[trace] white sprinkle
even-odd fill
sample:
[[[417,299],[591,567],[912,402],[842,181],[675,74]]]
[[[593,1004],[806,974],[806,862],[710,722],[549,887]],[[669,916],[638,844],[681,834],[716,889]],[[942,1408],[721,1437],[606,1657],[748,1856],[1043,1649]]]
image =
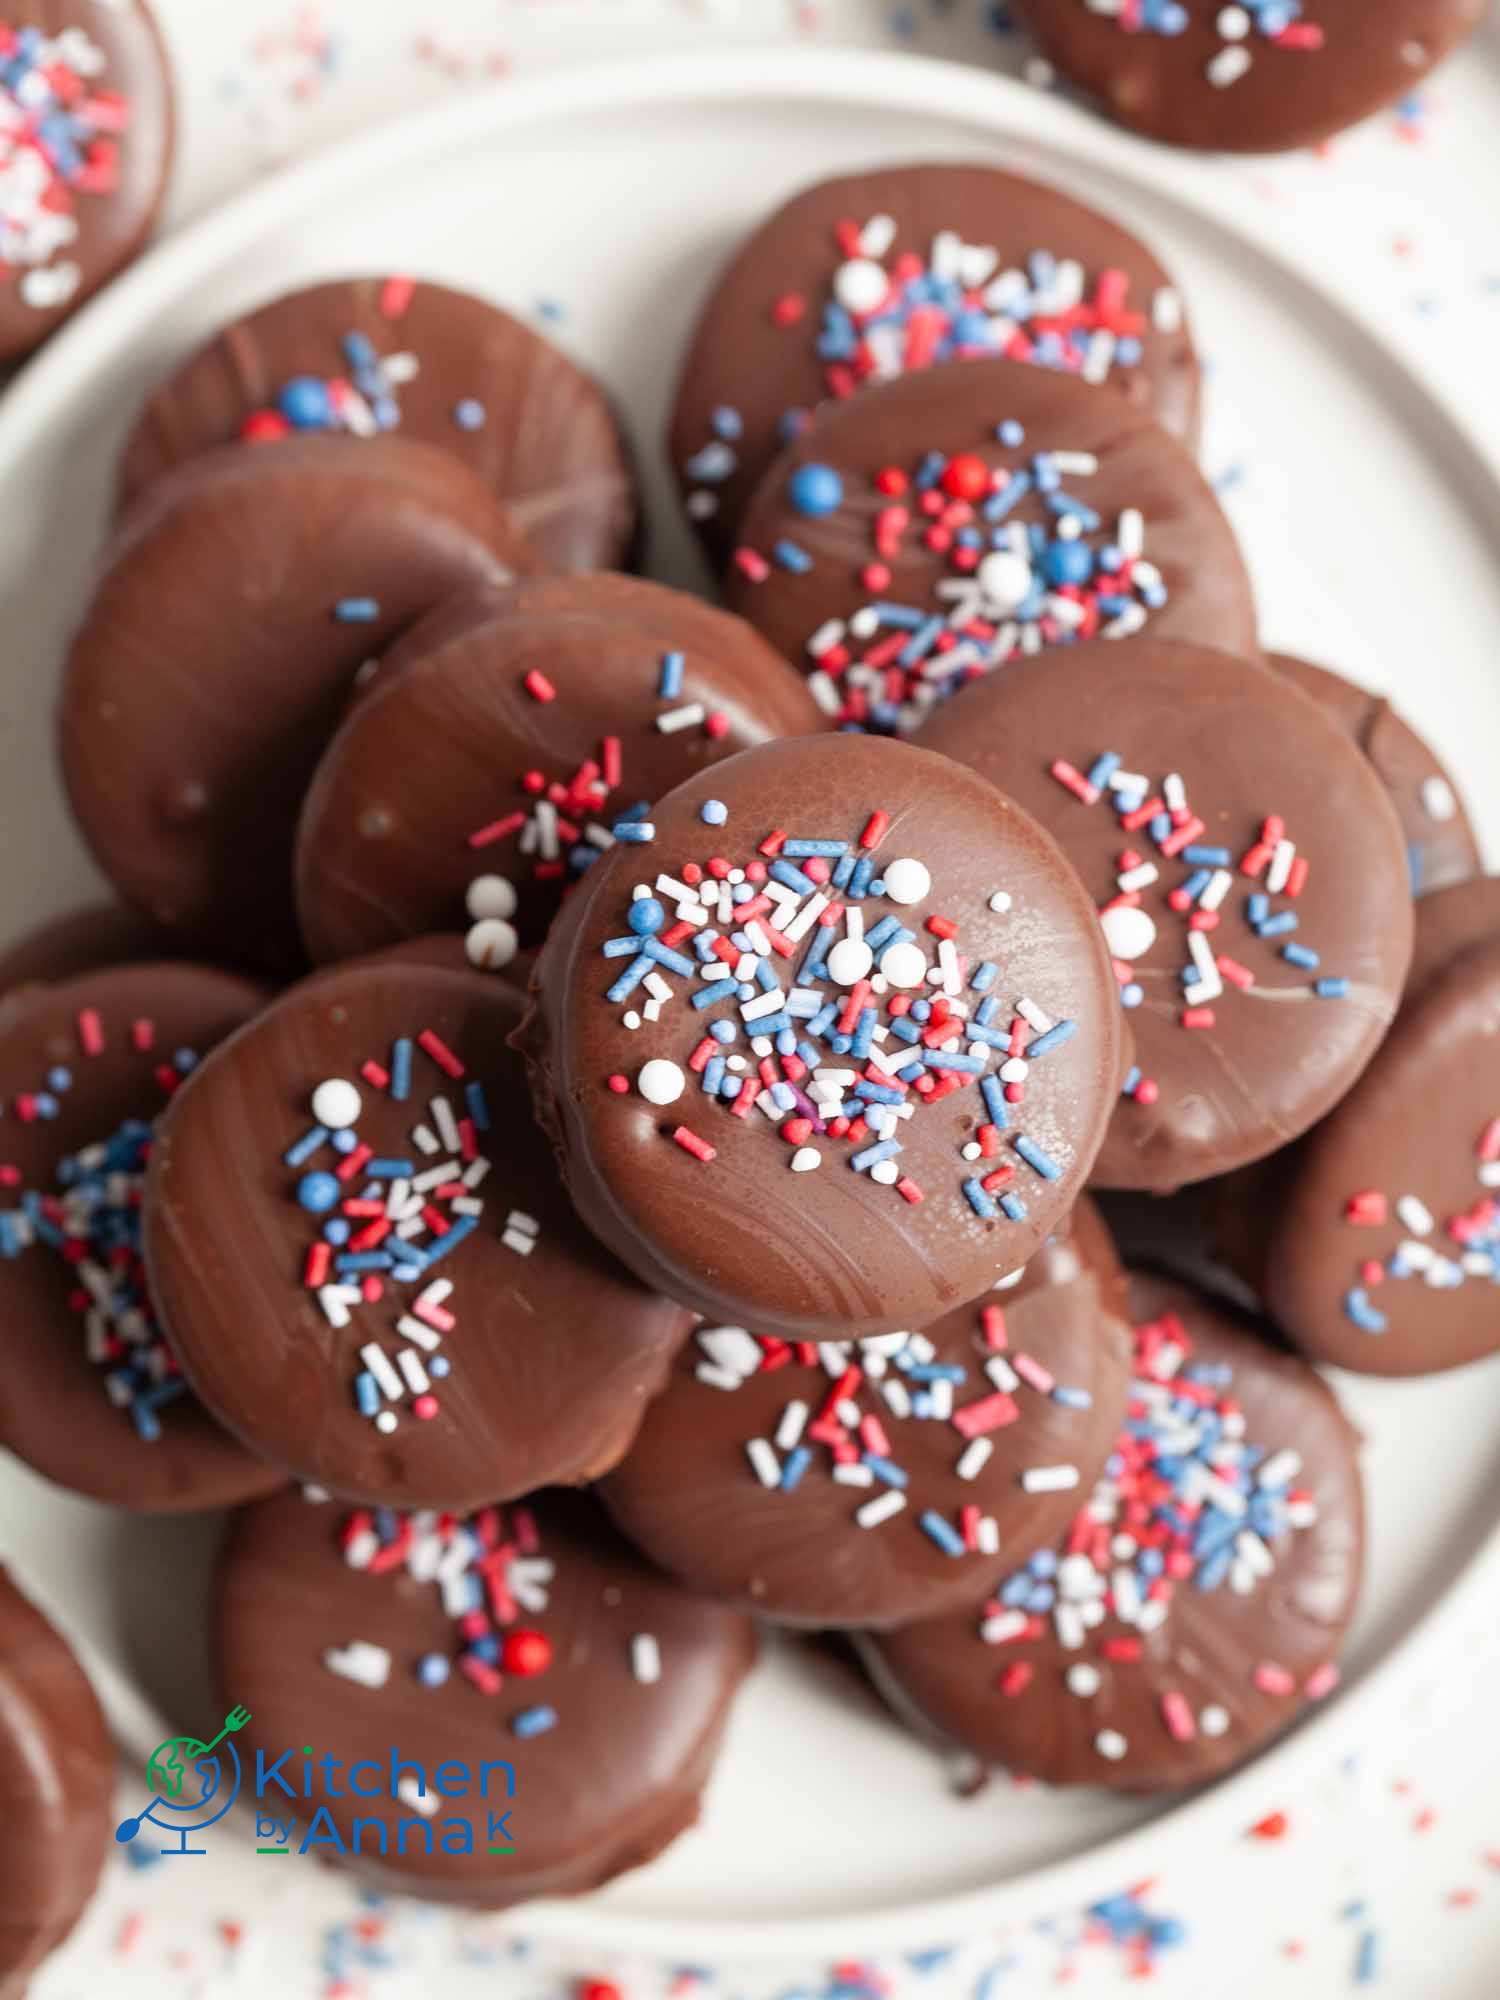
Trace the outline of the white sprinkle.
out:
[[[397,1792],[399,1799],[421,1817],[430,1818],[437,1813],[439,1806],[437,1794],[425,1792],[416,1778],[409,1774],[398,1780]]]
[[[1406,1194],[1396,1204],[1396,1213],[1403,1226],[1415,1236],[1424,1237],[1432,1233],[1435,1225],[1433,1216],[1421,1199],[1413,1194]]]
[[[440,1151],[441,1147],[436,1135],[424,1124],[419,1123],[412,1131],[413,1141],[424,1154],[431,1156]]]
[[[634,1635],[631,1642],[631,1657],[632,1671],[637,1682],[646,1685],[655,1685],[661,1679],[661,1660],[659,1644],[654,1635],[647,1633]]]
[[[705,720],[706,710],[702,703],[689,703],[664,713],[656,718],[656,726],[661,733],[672,734],[701,723]]]
[[[1122,892],[1132,893],[1147,887],[1159,879],[1159,871],[1154,863],[1144,862],[1138,866],[1121,872],[1117,877],[1117,886]]]
[[[1434,774],[1425,779],[1420,789],[1420,799],[1423,810],[1430,819],[1442,823],[1455,819],[1458,810],[1456,797],[1450,785],[1442,776]]]
[[[1098,1669],[1089,1663],[1079,1662],[1069,1668],[1065,1678],[1069,1691],[1080,1698],[1088,1698],[1097,1693],[1103,1679]]]
[[[1016,1012],[1039,1034],[1048,1032],[1055,1024],[1052,1018],[1034,1001],[1027,997],[1022,997],[1016,1003]]]
[[[1216,88],[1226,88],[1241,78],[1251,67],[1251,54],[1240,44],[1230,44],[1219,51],[1207,64],[1205,73],[1210,84]]]
[[[360,1358],[366,1369],[374,1378],[378,1387],[389,1401],[400,1400],[404,1393],[402,1380],[390,1363],[383,1350],[372,1341],[360,1348]]]
[[[1284,838],[1276,844],[1273,855],[1266,872],[1265,887],[1268,893],[1279,894],[1285,890],[1296,854],[1295,844]]]
[[[415,1194],[420,1195],[455,1178],[459,1170],[459,1160],[450,1158],[433,1168],[416,1177],[412,1183],[412,1188]]]
[[[344,1079],[332,1078],[320,1083],[312,1093],[311,1104],[312,1114],[317,1123],[331,1130],[348,1129],[356,1124],[362,1109],[361,1094],[354,1084]]]
[[[870,1529],[880,1525],[905,1509],[906,1503],[904,1494],[897,1490],[891,1489],[857,1510],[854,1519],[861,1528]]]
[[[1027,1614],[1017,1609],[1006,1609],[983,1620],[980,1626],[980,1637],[984,1643],[992,1645],[1004,1644],[1023,1635],[1028,1630],[1029,1622]]]
[[[1130,963],[1143,956],[1155,942],[1157,934],[1156,923],[1147,910],[1123,904],[1106,910],[1100,916],[1101,929],[1111,956]]]
[[[410,1314],[403,1314],[396,1321],[396,1330],[405,1338],[430,1351],[434,1350],[442,1343],[440,1334]]]
[[[1009,892],[1002,890],[994,891],[988,900],[988,906],[991,911],[997,914],[1005,914],[1012,908],[1012,898]]]
[[[358,1288],[339,1284],[331,1284],[319,1288],[317,1295],[320,1306],[329,1324],[336,1329],[342,1329],[350,1324],[349,1305],[358,1302],[362,1296]]]
[[[958,1459],[956,1471],[958,1477],[966,1481],[975,1479],[993,1453],[993,1442],[989,1437],[979,1436],[970,1441]]]
[[[514,916],[517,906],[517,893],[509,878],[496,874],[487,874],[476,877],[470,884],[466,892],[466,908],[469,915],[476,923],[486,919],[509,919]]]
[[[763,1438],[753,1438],[747,1442],[745,1449],[755,1476],[765,1488],[774,1489],[779,1486],[782,1469],[770,1442]]]
[[[1180,294],[1171,286],[1162,286],[1157,289],[1152,298],[1151,313],[1154,329],[1163,334],[1174,334],[1182,327],[1183,315]],[[1123,552],[1128,555],[1133,552],[1126,546],[1123,530],[1125,514],[1121,514],[1120,521],[1121,532],[1117,538]]]
[[[795,1150],[790,1159],[790,1169],[796,1173],[805,1173],[817,1170],[822,1165],[822,1156],[815,1147],[804,1146]],[[764,1103],[766,1099],[762,1098],[758,1102]]]
[[[422,1395],[430,1389],[430,1379],[416,1352],[410,1347],[398,1350],[396,1360],[407,1386],[413,1395]]]
[[[761,1347],[743,1327],[727,1326],[700,1329],[696,1337],[698,1345],[716,1366],[733,1374],[742,1382],[759,1371],[761,1359]]]
[[[1098,1754],[1110,1761],[1118,1761],[1124,1758],[1128,1750],[1128,1741],[1120,1732],[1110,1729],[1099,1731],[1094,1740],[1094,1746]]]
[[[881,871],[886,899],[899,905],[913,905],[923,900],[931,892],[932,880],[929,870],[921,860],[913,857],[899,857],[888,863]]]
[[[1198,1718],[1198,1728],[1203,1735],[1213,1738],[1221,1737],[1226,1733],[1230,1725],[1230,1718],[1227,1710],[1215,1703],[1203,1709]]]
[[[1302,1468],[1302,1459],[1294,1449],[1288,1447],[1279,1451],[1264,1461],[1257,1474],[1257,1484],[1262,1488],[1271,1488],[1288,1484],[1295,1478]]]
[[[643,1065],[637,1079],[637,1089],[646,1102],[659,1106],[670,1105],[682,1095],[686,1086],[686,1077],[679,1065],[665,1058],[653,1058]]]
[[[1032,1467],[1023,1472],[1021,1479],[1022,1488],[1029,1493],[1068,1490],[1076,1487],[1079,1482],[1078,1468],[1071,1464],[1055,1464],[1048,1466]]]
[[[775,1434],[775,1444],[781,1451],[789,1451],[795,1448],[801,1439],[809,1413],[809,1406],[802,1401],[794,1400],[786,1405]]]
[[[529,1256],[536,1245],[536,1236],[508,1227],[502,1231],[500,1239],[503,1246],[522,1256]]]
[[[354,1641],[346,1646],[329,1648],[323,1653],[323,1662],[326,1668],[344,1678],[370,1689],[380,1689],[386,1685],[392,1662],[391,1653],[386,1649],[370,1642]]]

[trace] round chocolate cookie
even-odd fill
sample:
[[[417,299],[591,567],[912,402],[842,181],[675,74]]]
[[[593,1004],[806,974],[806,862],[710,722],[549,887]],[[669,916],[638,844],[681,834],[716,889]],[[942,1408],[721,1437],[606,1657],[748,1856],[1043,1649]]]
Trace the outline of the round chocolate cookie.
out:
[[[629,450],[606,396],[589,375],[542,335],[489,302],[435,283],[390,277],[337,280],[287,294],[235,321],[180,365],[148,401],[127,444],[119,477],[126,500],[184,458],[241,440],[263,443],[314,432],[366,438],[394,432],[459,457],[498,498],[547,564],[564,569],[613,568],[628,563],[639,527]]]
[[[135,255],[152,227],[165,191],[173,144],[173,95],[166,54],[153,16],[142,0],[22,0],[9,14],[0,48],[0,126],[6,137],[0,180],[0,364],[23,358]]]
[[[1142,242],[1110,218],[1047,185],[982,164],[903,165],[824,181],[795,195],[744,241],[711,291],[679,380],[668,445],[689,516],[721,560],[730,553],[744,508],[767,466],[824,400],[848,398],[863,386],[954,359],[1004,356],[1106,383],[1190,444],[1196,436],[1200,372],[1178,294],[1162,265]]]
[[[591,869],[554,926],[532,980],[533,1007],[523,1036],[536,1102],[583,1220],[643,1279],[710,1318],[788,1337],[846,1339],[928,1324],[1025,1264],[1067,1215],[1090,1169],[1123,1067],[1121,1014],[1093,909],[1055,843],[989,786],[946,759],[874,737],[824,734],[760,747],[682,784],[641,820],[616,821],[616,846]]]
[[[1255,617],[1248,578],[1227,518],[1185,448],[1123,397],[1057,373],[1003,359],[907,375],[824,409],[766,473],[749,506],[727,579],[728,601],[790,659],[809,670],[820,706],[837,721],[884,733],[908,733],[957,688],[1025,655],[1098,636],[1113,639],[1140,632],[1255,649]]]
[[[1415,89],[1431,69],[1478,24],[1483,0],[1384,0],[1373,9],[1366,0],[1279,0],[1261,6],[1221,5],[1218,0],[1166,0],[1147,8],[1132,0],[1018,0],[1019,11],[1063,76],[1094,96],[1120,122],[1159,141],[1206,150],[1269,152],[1314,145]]]
[[[296,858],[297,896],[304,938],[314,961],[327,961],[468,921],[476,962],[492,966],[541,941],[564,893],[610,842],[609,828],[619,811],[653,801],[684,778],[753,744],[819,728],[819,714],[799,676],[742,622],[658,583],[602,575],[544,578],[456,601],[434,612],[389,653],[373,690],[356,704],[324,758],[302,813]]]
[[[616,1535],[591,1499],[552,1492],[508,1509],[488,1508],[465,1522],[425,1515],[352,1515],[290,1495],[241,1511],[232,1524],[217,1583],[216,1649],[222,1689],[253,1712],[242,1741],[270,1765],[294,1745],[281,1768],[294,1796],[269,1783],[262,1810],[289,1821],[288,1847],[348,1864],[376,1887],[488,1908],[587,1891],[652,1859],[695,1822],[734,1694],[755,1660],[754,1630],[745,1616],[693,1596],[649,1567]]]
[[[1266,653],[1266,661],[1323,706],[1365,755],[1394,802],[1405,836],[1413,894],[1419,897],[1468,881],[1483,872],[1477,837],[1454,781],[1426,742],[1397,714],[1388,701],[1329,670],[1284,653]]]
[[[685,1311],[637,1287],[576,1220],[529,1109],[521,1060],[506,1046],[523,1006],[509,983],[424,961],[410,947],[331,968],[291,989],[196,1074],[161,1128],[147,1191],[145,1248],[158,1306],[194,1387],[231,1430],[301,1479],[374,1503],[462,1508],[601,1473],[622,1456],[690,1323]]]
[[[0,1994],[7,2000],[22,2000],[31,1973],[68,1936],[90,1899],[105,1859],[116,1761],[100,1704],[71,1647],[0,1568]]]
[[[865,1661],[899,1713],[917,1718],[986,1759],[1056,1784],[1091,1784],[1144,1792],[1197,1784],[1242,1761],[1337,1683],[1337,1656],[1358,1596],[1363,1554],[1363,1505],[1356,1434],[1313,1369],[1261,1342],[1251,1321],[1185,1287],[1154,1278],[1134,1279],[1135,1371],[1129,1414],[1104,1475],[1063,1536],[1003,1570],[994,1596],[979,1613],[916,1624],[864,1643]]]
[[[1214,1210],[1222,1251],[1261,1294],[1288,1335],[1311,1357],[1364,1373],[1406,1377],[1454,1368],[1500,1349],[1500,882],[1484,880],[1454,887],[1417,905],[1418,946],[1406,998],[1393,1030],[1354,1088],[1298,1148],[1215,1190]]]
[[[0,1001],[0,1444],[67,1489],[144,1511],[219,1507],[275,1489],[284,1475],[248,1453],[188,1394],[172,1350],[162,1335],[140,1257],[141,1200],[156,1120],[201,1056],[252,1017],[268,998],[263,989],[235,975],[183,963],[151,962],[92,971],[52,984],[27,984]]]
[[[1085,1199],[1074,1211],[1069,1235],[1048,1239],[1018,1277],[916,1333],[897,1333],[872,1342],[811,1344],[754,1336],[737,1327],[703,1328],[679,1357],[668,1390],[652,1404],[632,1451],[600,1489],[615,1521],[644,1552],[682,1582],[783,1622],[814,1627],[889,1627],[977,1603],[1000,1549],[1033,1546],[1059,1532],[1102,1470],[1125,1410],[1130,1348],[1122,1269],[1102,1220]]]
[[[506,583],[536,562],[501,508],[459,463],[431,448],[389,439],[366,446],[318,437],[289,443],[270,454],[226,450],[197,459],[157,483],[122,524],[67,664],[60,718],[63,774],[82,831],[116,888],[165,927],[240,960],[286,966],[300,956],[292,904],[291,857],[296,815],[313,771],[362,667],[446,596],[477,586]]]
[[[1096,901],[1134,1043],[1135,1062],[1094,1172],[1098,1185],[1168,1192],[1269,1154],[1306,1130],[1348,1091],[1386,1032],[1398,1003],[1411,952],[1412,918],[1403,841],[1392,804],[1372,768],[1325,710],[1259,662],[1148,637],[1020,663],[961,697],[924,729],[922,743],[966,762],[1036,818],[1057,839]]]

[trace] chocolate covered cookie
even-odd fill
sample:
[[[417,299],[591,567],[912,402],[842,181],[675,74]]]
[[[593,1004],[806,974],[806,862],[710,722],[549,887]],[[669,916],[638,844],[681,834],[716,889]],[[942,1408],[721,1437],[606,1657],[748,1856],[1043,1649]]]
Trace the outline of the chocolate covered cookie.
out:
[[[688,1585],[789,1624],[885,1628],[977,1602],[998,1551],[1043,1542],[1062,1527],[1097,1477],[1123,1416],[1130,1358],[1123,1275],[1106,1228],[1086,1199],[1074,1210],[1069,1233],[1048,1240],[1019,1275],[924,1329],[871,1341],[812,1343],[753,1336],[738,1327],[701,1328],[679,1357],[668,1388],[651,1406],[632,1451],[600,1489],[617,1523],[648,1556]]]
[[[1134,1045],[1134,1062],[1094,1174],[1099,1186],[1169,1191],[1271,1153],[1310,1127],[1348,1090],[1385,1035],[1398,1003],[1411,952],[1412,919],[1404,847],[1394,808],[1372,768],[1326,711],[1260,663],[1151,636],[1020,663],[964,695],[926,726],[921,742],[969,764],[1036,818],[1061,844],[1096,902]]]
[[[205,1401],[233,1431],[295,1476],[370,1502],[467,1508],[549,1483],[593,1478],[621,1457],[690,1323],[685,1311],[639,1288],[576,1220],[530,1113],[521,1061],[506,1045],[522,1007],[510,984],[424,960],[409,948],[344,964],[296,985],[196,1073],[160,1130],[147,1192],[146,1245],[153,1290],[185,1370]]]
[[[1025,815],[955,763],[879,738],[832,734],[759,747],[681,785],[643,817],[615,822],[616,845],[593,866],[554,926],[535,973],[525,1038],[535,1100],[582,1218],[643,1279],[712,1319],[789,1337],[840,1340],[928,1324],[1025,1264],[1068,1213],[1091,1166],[1122,1066],[1121,1016],[1097,919],[1061,852]]]
[[[1141,1277],[1131,1287],[1137,1323],[1130,1411],[1104,1475],[1064,1536],[1000,1570],[996,1593],[979,1613],[926,1622],[864,1642],[867,1664],[896,1705],[987,1760],[1060,1784],[1090,1784],[1144,1792],[1196,1784],[1242,1761],[1337,1683],[1337,1656],[1354,1609],[1363,1563],[1363,1505],[1355,1433],[1315,1371],[1258,1340],[1251,1323],[1183,1286]]]
[[[1425,741],[1401,717],[1386,700],[1328,670],[1289,654],[1267,653],[1266,660],[1325,708],[1363,752],[1392,798],[1405,835],[1413,894],[1420,897],[1471,879],[1483,872],[1479,845],[1463,801],[1449,773]]]
[[[1157,140],[1205,150],[1269,152],[1316,144],[1408,93],[1479,23],[1483,0],[1383,0],[1374,8],[1364,0],[1273,0],[1273,4],[1222,5],[1210,0],[1019,0],[1019,10],[1062,75],[1091,94],[1120,122]]]
[[[654,1858],[695,1821],[734,1693],[754,1662],[754,1630],[744,1616],[691,1595],[640,1560],[586,1497],[548,1493],[513,1508],[487,1508],[466,1521],[428,1515],[353,1515],[291,1495],[245,1510],[234,1519],[217,1583],[216,1650],[222,1687],[253,1710],[243,1741],[269,1765],[292,1745],[260,1808],[289,1822],[288,1847],[343,1863],[382,1890],[490,1907],[586,1891]]]
[[[1185,448],[1124,398],[1066,376],[1005,360],[986,360],[904,376],[823,411],[766,472],[747,510],[726,583],[729,604],[809,674],[820,705],[837,722],[883,733],[909,733],[948,695],[1014,660],[1096,637],[1115,639],[1144,632],[1254,650],[1255,618],[1248,579],[1228,521]]]
[[[22,2000],[32,1973],[71,1931],[89,1901],[104,1863],[116,1764],[104,1717],[92,1688],[68,1643],[0,1568],[0,1997]]]
[[[1453,887],[1417,905],[1417,948],[1405,1001],[1392,1031],[1352,1091],[1299,1146],[1214,1190],[1213,1211],[1222,1250],[1262,1295],[1285,1330],[1309,1356],[1363,1373],[1404,1376],[1442,1371],[1500,1351],[1500,882],[1484,880]]]
[[[628,448],[606,397],[596,383],[554,344],[501,308],[443,285],[396,276],[332,281],[283,295],[235,321],[179,366],[149,400],[127,444],[119,477],[125,500],[188,456],[238,441],[262,445],[309,434],[338,434],[362,439],[396,434],[457,456],[495,494],[547,565],[567,570],[625,566],[637,535],[637,507]]]
[[[153,15],[142,0],[20,0],[0,29],[0,126],[6,137],[0,168],[0,364],[23,358],[135,255],[152,227],[163,197],[172,154],[174,114],[168,62]]]
[[[264,454],[229,449],[198,458],[158,482],[122,523],[67,663],[60,714],[63,774],[74,811],[100,865],[120,891],[162,926],[235,959],[286,967],[300,956],[292,904],[291,855],[296,816],[313,771],[363,668],[429,610],[455,592],[508,581],[537,562],[503,510],[462,465],[432,448],[389,439],[363,446],[331,438],[304,438]]]
[[[1196,434],[1200,372],[1178,293],[1154,253],[1119,223],[1052,187],[985,164],[900,165],[826,180],[793,196],[742,243],[711,291],[679,378],[668,448],[689,516],[720,560],[729,555],[746,504],[765,469],[826,399],[844,400],[868,385],[953,360],[1004,356],[1106,384],[1191,444]]]
[[[689,775],[758,742],[814,730],[821,719],[799,676],[742,622],[664,586],[619,576],[547,577],[459,600],[429,615],[388,654],[378,682],[354,707],[325,755],[303,810],[295,861],[303,936],[314,961],[327,961],[440,929],[466,927],[476,963],[497,968],[541,941],[564,894],[609,843],[618,812],[651,802]]]
[[[157,1121],[198,1061],[255,1014],[268,995],[238,976],[186,963],[148,962],[91,971],[50,984],[28,983],[0,1001],[0,1443],[59,1486],[140,1510],[183,1510],[227,1505],[274,1489],[283,1475],[245,1451],[188,1392],[158,1317],[141,1258],[141,1201]]]

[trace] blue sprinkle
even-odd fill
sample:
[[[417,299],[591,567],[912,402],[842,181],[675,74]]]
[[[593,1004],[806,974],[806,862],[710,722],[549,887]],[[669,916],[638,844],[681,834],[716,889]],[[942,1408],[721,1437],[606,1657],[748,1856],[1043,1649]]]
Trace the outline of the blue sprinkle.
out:
[[[963,1183],[963,1192],[972,1210],[983,1219],[993,1219],[997,1214],[996,1205],[985,1190],[978,1178],[970,1178]]]
[[[1289,942],[1282,947],[1281,954],[1283,960],[1302,969],[1316,970],[1320,963],[1320,955],[1314,949],[1295,942]]]
[[[1000,1205],[1008,1219],[1015,1221],[1025,1220],[1028,1212],[1027,1206],[1020,1196],[1011,1191],[1001,1196]]]
[[[1034,1038],[1026,1047],[1025,1055],[1028,1062],[1046,1054],[1070,1040],[1077,1031],[1077,1022],[1072,1019],[1064,1019]]]
[[[326,1213],[337,1206],[341,1195],[341,1185],[333,1174],[325,1171],[313,1171],[304,1176],[297,1186],[297,1201],[306,1212],[317,1214]]]
[[[1350,988],[1350,982],[1345,976],[1321,978],[1314,982],[1314,991],[1319,998],[1340,999],[1348,996]]]
[[[796,511],[808,518],[818,518],[833,513],[843,503],[844,489],[842,478],[833,467],[812,462],[798,466],[788,482],[787,497]]]
[[[799,545],[787,538],[780,538],[772,545],[772,558],[778,567],[791,574],[805,574],[814,568],[813,558]]]
[[[394,1101],[404,1101],[409,1097],[412,1072],[413,1044],[410,1038],[403,1037],[396,1040],[392,1049],[390,1095]]]
[[[375,622],[379,616],[379,605],[376,599],[367,597],[341,599],[335,607],[335,616],[338,622],[346,624]]]
[[[313,1127],[283,1154],[283,1164],[291,1168],[300,1167],[330,1139],[328,1129],[320,1125]]]
[[[483,1084],[476,1079],[467,1083],[465,1087],[465,1104],[476,1131],[482,1133],[490,1130],[490,1118]]]
[[[612,833],[617,841],[633,844],[648,844],[654,840],[656,830],[654,824],[641,820],[619,819],[613,824]]]
[[[709,799],[704,802],[700,809],[700,818],[704,824],[717,827],[725,824],[728,818],[728,807],[719,799]]]
[[[666,920],[666,909],[657,897],[647,896],[635,899],[631,904],[627,916],[628,928],[638,937],[653,934],[664,927]],[[634,950],[639,946],[631,945],[629,949]],[[609,956],[609,946],[605,952]]]
[[[558,1719],[556,1711],[548,1706],[536,1706],[520,1711],[511,1718],[510,1726],[514,1735],[524,1740],[550,1731],[556,1726]]]
[[[958,1557],[966,1553],[966,1546],[961,1538],[943,1516],[932,1510],[925,1510],[919,1518],[919,1525],[932,1541],[949,1556]]]
[[[812,1462],[812,1452],[807,1446],[798,1446],[790,1452],[783,1466],[779,1490],[787,1493],[794,1491]]]

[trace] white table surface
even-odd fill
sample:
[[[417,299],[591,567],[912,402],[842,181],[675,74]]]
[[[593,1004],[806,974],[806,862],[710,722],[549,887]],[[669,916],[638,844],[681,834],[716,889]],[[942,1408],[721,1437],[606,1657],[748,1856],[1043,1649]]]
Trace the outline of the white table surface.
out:
[[[1491,2000],[1500,1989],[1500,1735],[1494,1696],[1500,1640],[1489,1627],[1462,1635],[1446,1671],[1413,1688],[1398,1728],[1284,1806],[1285,1830],[1204,1854],[1149,1886],[1145,1907],[1186,1927],[1184,1940],[1157,1954],[1151,1987],[1166,2000],[1320,1999],[1355,1989],[1446,2000]],[[448,92],[565,63],[673,48],[813,39],[825,45],[898,46],[1028,73],[1025,41],[996,29],[986,0],[404,0],[155,0],[171,43],[183,105],[182,146],[165,226],[184,221],[284,161]],[[1318,246],[1345,297],[1381,323],[1423,375],[1466,392],[1475,435],[1500,451],[1500,396],[1494,359],[1500,340],[1500,26],[1494,18],[1405,111],[1382,114],[1326,151],[1262,161],[1183,160],[1184,173],[1220,175],[1267,237]],[[348,1921],[330,1930],[305,1907],[298,1876],[261,1877],[227,1847],[191,1873],[112,1862],[103,1893],[73,1941],[34,1985],[35,2000],[275,1994],[287,2000],[407,2000],[408,1994],[560,1996],[570,1982],[525,1946],[525,1918],[482,1921],[394,1906],[363,1913],[350,1892]],[[1061,1987],[1082,1997],[1126,1991],[1134,1983],[1129,1952],[1082,1939],[1080,1918],[1061,1912],[1054,1926],[971,1942],[940,1963],[860,1968],[788,1967],[786,1996],[1026,2000]],[[599,1966],[629,2000],[738,1990],[652,1968]]]

